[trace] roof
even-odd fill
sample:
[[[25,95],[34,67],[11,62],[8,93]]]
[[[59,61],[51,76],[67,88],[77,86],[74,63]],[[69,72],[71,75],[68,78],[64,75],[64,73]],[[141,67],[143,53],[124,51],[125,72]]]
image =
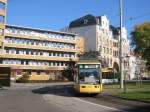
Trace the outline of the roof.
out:
[[[47,32],[51,33],[60,34],[67,35],[76,36],[78,34],[64,32],[55,31],[43,29],[37,28],[26,27],[22,26],[12,25],[6,25],[6,28],[15,28],[27,30],[37,31],[43,33],[43,32]]]
[[[76,63],[79,64],[101,64],[101,62],[97,60],[80,60]]]
[[[103,16],[94,16],[90,14],[89,14],[87,15],[86,15],[77,19],[72,21],[73,22],[70,22],[69,28],[73,28],[87,26],[99,24],[101,24],[101,20],[102,18],[101,17]],[[113,33],[113,35],[119,35],[119,27],[115,27],[112,25],[108,26],[110,27],[110,29]]]
[[[87,15],[86,15],[82,17],[72,21],[69,26],[69,28],[77,27],[82,26],[93,25],[97,24],[97,22],[96,17],[90,14],[89,14]]]

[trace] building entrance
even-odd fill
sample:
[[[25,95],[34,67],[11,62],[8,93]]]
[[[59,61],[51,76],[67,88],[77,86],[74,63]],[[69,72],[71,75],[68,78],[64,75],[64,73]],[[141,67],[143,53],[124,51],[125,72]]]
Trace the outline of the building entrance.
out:
[[[9,71],[11,71],[9,67],[0,67],[0,86],[3,86],[10,87],[10,76],[11,72]]]

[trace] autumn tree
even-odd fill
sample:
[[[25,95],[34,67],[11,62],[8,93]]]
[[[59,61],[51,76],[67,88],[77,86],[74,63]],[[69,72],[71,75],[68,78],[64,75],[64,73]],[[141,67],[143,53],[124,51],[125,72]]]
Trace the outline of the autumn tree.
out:
[[[134,31],[131,32],[131,40],[132,40],[131,44],[133,48],[136,55],[139,56],[140,56],[147,61],[147,65],[146,63],[148,69],[150,69],[150,22],[145,22],[145,23],[138,25],[135,26]]]

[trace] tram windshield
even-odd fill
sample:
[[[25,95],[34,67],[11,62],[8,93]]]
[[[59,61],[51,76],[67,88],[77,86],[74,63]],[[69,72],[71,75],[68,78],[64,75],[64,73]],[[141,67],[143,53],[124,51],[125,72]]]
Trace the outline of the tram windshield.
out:
[[[81,65],[83,66],[79,66],[79,83],[87,83],[90,84],[88,83],[92,84],[96,84],[100,83],[99,65],[83,65],[85,66]]]

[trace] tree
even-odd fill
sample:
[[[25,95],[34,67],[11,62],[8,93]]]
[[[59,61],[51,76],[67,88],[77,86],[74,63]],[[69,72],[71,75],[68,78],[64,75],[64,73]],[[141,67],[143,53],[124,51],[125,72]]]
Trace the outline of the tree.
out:
[[[135,26],[134,31],[131,32],[131,37],[132,41],[131,44],[133,48],[136,55],[139,56],[140,56],[147,61],[147,65],[146,63],[148,69],[150,69],[150,22],[145,22],[145,23],[138,25]]]

